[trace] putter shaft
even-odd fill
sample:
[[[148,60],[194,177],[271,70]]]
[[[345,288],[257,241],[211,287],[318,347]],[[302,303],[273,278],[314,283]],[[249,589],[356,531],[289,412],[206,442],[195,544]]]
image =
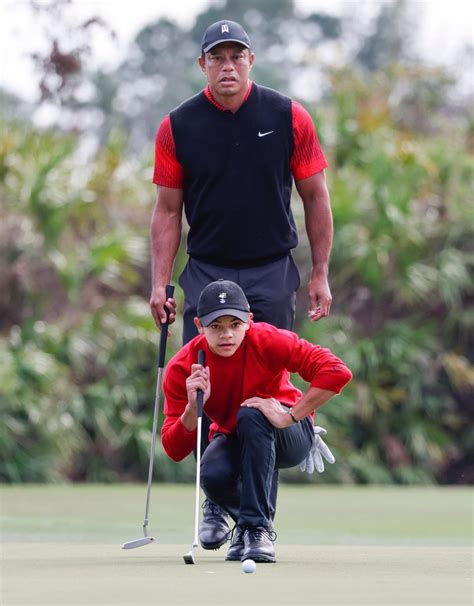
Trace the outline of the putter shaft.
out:
[[[200,475],[201,447],[202,420],[203,408],[203,393],[201,389],[197,389],[197,437],[196,460],[196,475],[195,498],[194,536],[193,545],[192,543],[191,551],[183,556],[184,562],[187,564],[195,564],[194,553],[194,549],[199,546],[199,539],[198,535],[199,525],[199,517]],[[205,352],[201,349],[198,353],[198,364],[205,365]]]

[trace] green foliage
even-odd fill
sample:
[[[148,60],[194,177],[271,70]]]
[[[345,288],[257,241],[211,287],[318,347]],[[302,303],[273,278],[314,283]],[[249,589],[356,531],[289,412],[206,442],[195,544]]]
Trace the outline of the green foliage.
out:
[[[79,138],[47,131],[43,132],[11,122],[0,160],[2,204],[0,275],[7,288],[1,292],[0,377],[0,407],[3,422],[0,432],[0,481],[31,481],[88,480],[145,479],[150,446],[157,366],[158,334],[146,302],[149,260],[147,228],[150,212],[151,186],[143,187],[142,167],[123,159],[123,138],[115,133],[87,164],[78,164]],[[182,481],[191,479],[195,470],[192,459],[180,466],[170,461],[158,446],[156,477]],[[179,347],[179,321],[169,340],[170,353]]]
[[[80,424],[80,415],[84,405],[83,397],[74,383],[68,365],[59,359],[57,346],[61,336],[55,326],[50,328],[39,322],[21,331],[16,327],[12,330],[8,340],[2,338],[0,342],[0,378],[1,382],[0,405],[2,412],[2,423],[0,431],[0,480],[13,482],[24,481],[60,481],[71,462],[84,445],[85,433]],[[33,339],[24,340],[28,331]]]
[[[471,192],[474,163],[464,148],[456,126],[429,139],[420,133],[397,129],[397,107],[391,107],[390,95],[399,82],[389,83],[381,73],[363,79],[346,73],[333,73],[336,114],[334,119],[335,160],[330,183],[335,229],[331,266],[331,284],[334,297],[333,316],[313,326],[301,321],[298,331],[308,339],[328,346],[347,362],[355,377],[344,393],[317,413],[317,422],[327,428],[339,463],[325,474],[324,481],[421,483],[431,481],[464,482],[474,444],[467,401],[474,387],[474,370],[468,361],[472,353],[472,279],[472,209],[466,202]]]

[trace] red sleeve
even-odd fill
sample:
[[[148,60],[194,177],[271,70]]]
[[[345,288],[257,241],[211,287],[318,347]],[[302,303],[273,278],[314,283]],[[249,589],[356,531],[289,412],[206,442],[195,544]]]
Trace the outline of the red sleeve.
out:
[[[291,372],[296,372],[313,387],[335,392],[336,394],[340,393],[344,386],[351,380],[352,374],[345,364],[328,349],[318,345],[314,345],[306,340],[297,338],[295,341],[291,350],[287,368]]]
[[[168,114],[163,120],[158,130],[155,141],[155,162],[153,179],[153,183],[166,187],[179,189],[183,187],[184,175],[183,167],[178,161],[176,157],[176,152],[171,125],[170,119]]]
[[[309,177],[327,168],[328,164],[323,152],[320,146],[314,125],[310,115],[299,103],[292,101],[292,109],[294,148],[290,163],[292,172],[295,180],[301,180]]]
[[[352,374],[345,364],[329,350],[299,338],[297,334],[283,329],[270,329],[261,341],[261,350],[264,354],[268,368],[275,368],[283,367],[292,373],[297,373],[313,387],[339,393],[352,378]]]
[[[189,431],[185,428],[181,421],[181,416],[185,409],[187,402],[186,379],[190,373],[190,364],[188,364],[188,357],[179,354],[171,359],[167,366],[164,377],[163,384],[163,390],[165,397],[164,410],[165,418],[161,432],[161,438],[163,447],[167,455],[175,461],[180,461],[186,457],[192,451],[196,444],[197,434],[197,430]]]
[[[341,359],[337,357],[328,349],[317,346],[312,346],[313,350],[310,356],[310,361],[313,367],[316,371],[310,382],[312,387],[331,391],[339,394],[344,387],[352,378],[351,372]]]

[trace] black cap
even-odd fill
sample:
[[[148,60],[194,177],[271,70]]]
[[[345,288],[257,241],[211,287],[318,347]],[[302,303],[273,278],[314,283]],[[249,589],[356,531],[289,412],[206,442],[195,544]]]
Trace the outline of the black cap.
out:
[[[207,285],[201,293],[198,303],[197,314],[203,326],[208,326],[217,318],[226,315],[233,316],[247,323],[249,319],[250,308],[246,296],[240,287],[232,281],[220,279]]]
[[[236,42],[245,46],[246,48],[250,48],[250,40],[247,34],[241,25],[236,22],[227,20],[223,20],[215,23],[208,27],[203,37],[201,48],[202,53],[207,53],[214,47],[219,44],[225,42]]]

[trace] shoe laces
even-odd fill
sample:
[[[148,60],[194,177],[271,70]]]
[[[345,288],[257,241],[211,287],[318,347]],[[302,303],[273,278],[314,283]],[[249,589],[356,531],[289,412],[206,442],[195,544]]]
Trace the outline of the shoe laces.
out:
[[[275,531],[266,528],[262,526],[260,527],[247,527],[247,531],[249,535],[249,539],[252,541],[259,541],[263,539],[268,538],[273,542],[277,539],[277,535]]]

